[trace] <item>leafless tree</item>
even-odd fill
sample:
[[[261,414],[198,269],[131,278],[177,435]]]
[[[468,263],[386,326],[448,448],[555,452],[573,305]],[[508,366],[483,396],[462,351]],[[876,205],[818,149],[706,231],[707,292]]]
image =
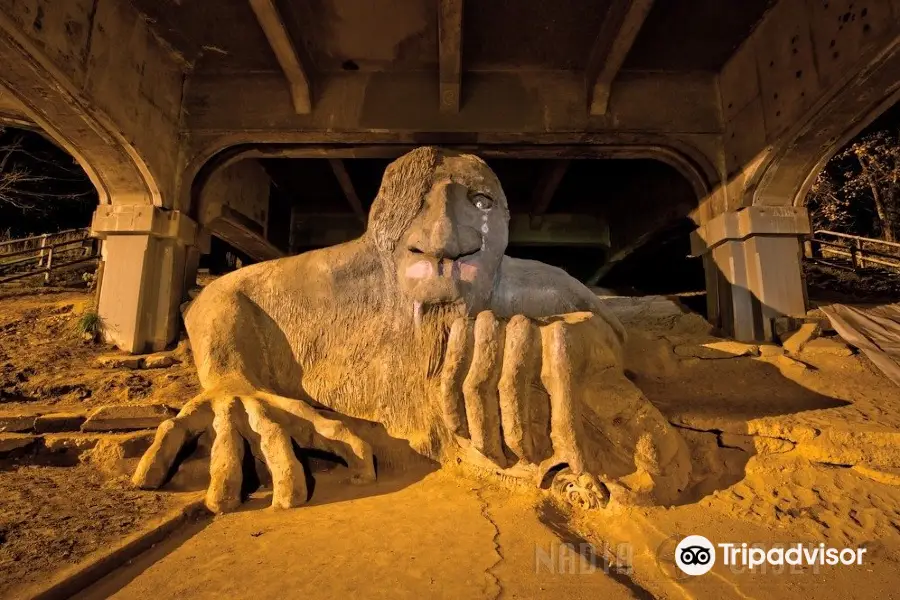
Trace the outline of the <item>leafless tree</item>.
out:
[[[32,149],[26,143],[27,133],[22,132],[18,133],[0,128],[0,204],[4,204],[23,211],[45,211],[49,201],[84,200],[93,195],[95,190],[83,171],[74,164],[68,165],[57,157],[41,151]]]

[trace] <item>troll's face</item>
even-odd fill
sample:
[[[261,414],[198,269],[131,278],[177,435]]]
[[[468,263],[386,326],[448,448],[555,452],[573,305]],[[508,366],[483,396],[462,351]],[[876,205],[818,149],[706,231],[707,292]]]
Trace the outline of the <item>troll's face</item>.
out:
[[[509,213],[505,196],[498,180],[487,164],[473,155],[454,155],[431,148],[420,148],[395,161],[386,171],[379,196],[373,208],[369,229],[381,229],[381,239],[392,253],[401,291],[414,302],[424,307],[435,305],[457,305],[467,313],[474,314],[488,307],[500,264],[507,245]],[[382,217],[387,223],[377,223]],[[380,234],[376,231],[376,244]]]

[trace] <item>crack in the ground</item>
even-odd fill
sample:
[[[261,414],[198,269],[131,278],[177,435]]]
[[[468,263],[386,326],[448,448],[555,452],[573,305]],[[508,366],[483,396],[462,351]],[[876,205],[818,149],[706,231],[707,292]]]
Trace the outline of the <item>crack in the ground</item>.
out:
[[[722,439],[722,435],[724,431],[717,429],[699,429],[677,424],[670,421],[671,425],[679,429],[683,429],[695,432],[712,434],[716,436],[717,446],[721,448],[733,449],[745,452],[747,451],[743,448],[725,444]]]
[[[475,494],[481,504],[481,516],[494,528],[494,534],[492,541],[497,558],[495,562],[485,569],[484,573],[493,580],[497,591],[494,600],[499,600],[503,594],[503,588],[499,578],[493,571],[504,559],[499,539],[500,537],[500,531],[498,526],[491,516],[488,510],[488,504],[481,494],[481,488],[475,488]]]
[[[748,451],[744,448],[728,445],[723,442],[721,435],[717,436],[717,444],[719,448],[734,449],[742,452],[746,452]]]
[[[785,437],[763,435],[747,433],[734,433],[715,428],[706,429],[693,427],[677,423],[673,421],[669,421],[670,425],[678,429],[682,429],[699,433],[706,433],[716,435],[717,441],[717,445],[722,448],[734,449],[746,452],[745,448],[725,444],[722,438],[723,434],[741,435],[750,438],[756,438],[773,440],[785,442],[792,444],[796,446],[798,442],[789,438]]]
[[[705,429],[693,427],[682,424],[677,423],[673,421],[669,421],[670,425],[674,427],[679,429],[683,429],[700,433],[709,433],[719,435],[724,432],[722,430],[713,428],[711,429]]]

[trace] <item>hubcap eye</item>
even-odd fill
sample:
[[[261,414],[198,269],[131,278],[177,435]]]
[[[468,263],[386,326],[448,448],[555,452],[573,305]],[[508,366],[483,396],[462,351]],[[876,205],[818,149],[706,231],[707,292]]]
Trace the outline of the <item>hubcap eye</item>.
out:
[[[470,200],[474,206],[480,210],[484,211],[488,211],[492,208],[494,204],[494,200],[489,196],[483,193],[478,192],[470,195]]]

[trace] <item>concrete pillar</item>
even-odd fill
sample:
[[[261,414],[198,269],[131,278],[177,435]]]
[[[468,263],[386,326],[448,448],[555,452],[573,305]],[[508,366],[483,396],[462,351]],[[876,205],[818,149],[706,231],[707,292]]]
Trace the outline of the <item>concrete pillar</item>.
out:
[[[123,350],[135,353],[163,350],[176,337],[179,326],[179,307],[186,291],[185,287],[195,252],[191,249],[197,241],[197,224],[179,211],[169,211],[150,205],[104,205],[99,206],[93,217],[92,233],[103,239],[103,268],[98,304],[98,312],[102,320],[105,339]]]
[[[784,316],[803,317],[807,311],[806,292],[801,267],[802,237],[810,234],[810,222],[805,208],[772,206],[753,206],[723,213],[702,225],[692,234],[692,255],[702,255],[706,272],[708,316],[711,323],[725,333],[743,341],[770,341],[774,339],[774,319]]]
[[[185,269],[185,273],[183,287],[183,295],[187,295],[190,290],[196,286],[198,269],[201,255],[210,254],[211,236],[208,232],[198,227],[193,245],[187,246],[186,250]]]

